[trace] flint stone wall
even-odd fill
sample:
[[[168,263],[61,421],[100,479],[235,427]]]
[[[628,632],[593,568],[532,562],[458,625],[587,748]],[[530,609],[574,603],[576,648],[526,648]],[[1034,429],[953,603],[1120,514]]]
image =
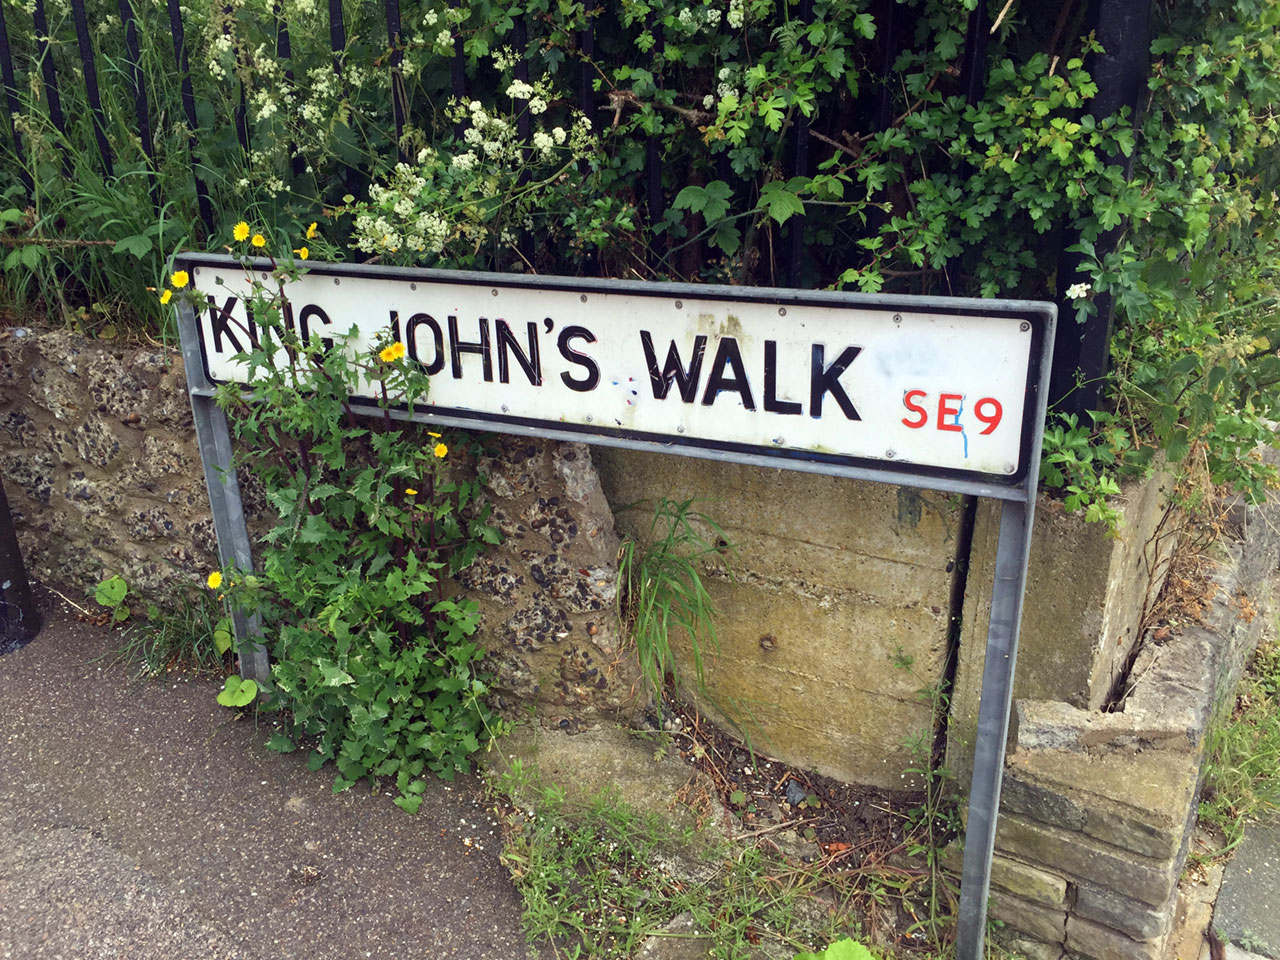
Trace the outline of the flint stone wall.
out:
[[[130,585],[130,598],[172,603],[178,593],[199,590],[207,573],[217,566],[216,542],[180,356],[175,349],[119,346],[61,331],[37,332],[23,329],[0,340],[0,468],[29,574],[84,606],[100,579],[118,573]],[[621,652],[615,617],[617,539],[587,446],[508,437],[492,437],[478,465],[506,543],[489,551],[461,579],[461,586],[482,605],[481,641],[490,654],[499,706],[513,714],[533,704],[544,722],[571,729],[600,717],[627,717],[637,708],[637,666]],[[264,527],[263,498],[242,472],[241,485],[251,522]]]

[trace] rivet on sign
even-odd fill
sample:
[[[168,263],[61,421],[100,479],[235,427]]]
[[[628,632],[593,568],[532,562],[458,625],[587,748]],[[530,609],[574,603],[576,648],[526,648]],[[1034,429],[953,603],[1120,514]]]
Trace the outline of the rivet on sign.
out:
[[[497,289],[493,289],[492,291],[491,289],[491,295],[495,297],[498,296],[499,292]]]
[[[264,271],[261,275],[262,280],[266,280],[269,278],[269,274],[265,272]]]
[[[580,301],[584,303],[586,303],[588,299],[588,298],[586,294],[581,294],[580,297]]]
[[[593,419],[591,415],[587,415],[585,418],[586,422],[590,423]]]
[[[1004,472],[1009,473],[1013,473],[1016,469],[1014,464],[1010,463],[1006,463],[1004,466]]]
[[[674,304],[676,309],[682,309],[683,305],[682,301],[677,300]]]
[[[777,445],[781,445],[785,443],[785,439],[780,436],[779,437],[773,438],[772,442]]]
[[[336,285],[340,285],[340,278],[335,277],[334,280],[334,284]]]
[[[1031,326],[1029,322],[1023,321],[1020,325],[1021,332],[1026,332],[1030,330]]]
[[[785,307],[779,308],[778,313],[780,317],[784,317],[787,315],[787,311]]]
[[[899,314],[895,314],[892,321],[896,324],[900,324],[902,321],[902,316]]]
[[[504,404],[502,405],[501,406],[501,412],[505,413],[509,412],[509,408],[508,405]]]
[[[683,425],[678,425],[677,428],[677,432],[680,433],[684,433],[685,429]]]
[[[896,456],[896,452],[892,449],[888,449],[885,454],[886,458],[892,459]]]
[[[416,283],[411,283],[410,286],[411,290],[417,291],[416,290]]]

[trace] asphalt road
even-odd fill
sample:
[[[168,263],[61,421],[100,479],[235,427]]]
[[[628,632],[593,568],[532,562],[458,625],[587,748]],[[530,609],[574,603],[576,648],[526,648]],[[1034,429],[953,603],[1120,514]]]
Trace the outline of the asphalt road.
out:
[[[413,818],[363,786],[332,796],[332,770],[310,773],[301,754],[279,755],[264,749],[268,728],[215,704],[219,683],[209,679],[142,681],[93,659],[120,642],[102,629],[49,610],[41,635],[0,662],[0,958],[105,958],[346,960],[352,958],[515,960],[532,956],[520,927],[520,900],[498,860],[501,839],[473,781],[432,782],[421,811]]]

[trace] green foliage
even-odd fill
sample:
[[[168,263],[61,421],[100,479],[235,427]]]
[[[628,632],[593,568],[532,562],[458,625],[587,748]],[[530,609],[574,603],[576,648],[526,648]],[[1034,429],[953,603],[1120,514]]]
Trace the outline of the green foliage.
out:
[[[568,958],[630,958],[651,934],[706,937],[705,955],[726,960],[741,960],[756,955],[762,942],[792,951],[827,942],[848,931],[857,932],[843,904],[814,899],[822,885],[814,871],[790,867],[756,847],[712,849],[692,844],[694,837],[676,834],[668,820],[634,811],[612,791],[571,802],[560,787],[542,784],[517,762],[493,785],[511,800],[502,858],[524,900],[524,923],[531,940],[555,943],[558,954]],[[699,862],[694,880],[672,865],[711,858],[716,864]],[[691,927],[662,931],[674,918],[686,914],[693,919]]]
[[[1247,673],[1235,694],[1234,702],[1228,703],[1210,728],[1206,749],[1207,760],[1200,812],[1201,819],[1221,830],[1227,839],[1223,854],[1238,845],[1249,822],[1280,810],[1280,683],[1280,647],[1273,642],[1259,648]]]
[[[164,608],[148,605],[145,618],[136,616],[123,632],[121,648],[108,656],[109,662],[137,668],[142,677],[158,678],[172,672],[224,674],[226,670],[224,656],[231,647],[230,621],[219,617],[218,606],[209,594],[196,597],[180,596]]]
[[[111,610],[111,623],[119,623],[127,619],[131,612],[125,602],[128,592],[128,586],[125,580],[118,575],[114,575],[99,582],[95,589],[95,601],[101,605]]]
[[[671,644],[673,632],[688,641],[697,684],[705,687],[704,666],[706,649],[718,649],[714,604],[703,582],[703,565],[710,560],[722,566],[733,549],[720,526],[706,514],[694,511],[695,499],[678,502],[662,498],[656,503],[649,527],[642,538],[624,538],[618,557],[619,578],[618,611],[620,619],[631,627],[643,676],[653,695],[658,696],[668,674],[679,683],[679,672]]]
[[[866,947],[848,938],[845,938],[832,944],[822,951],[817,953],[797,953],[794,960],[874,960],[873,955]]]
[[[498,540],[477,480],[448,457],[465,439],[444,440],[392,416],[393,411],[420,409],[430,384],[418,367],[404,360],[404,345],[383,343],[361,348],[351,336],[305,342],[282,322],[281,288],[288,271],[279,269],[271,291],[259,280],[253,313],[259,325],[260,344],[242,358],[249,364],[251,392],[227,384],[219,393],[246,465],[261,482],[279,521],[264,537],[261,574],[245,575],[230,570],[212,586],[224,586],[230,603],[261,613],[273,663],[267,705],[284,711],[283,727],[269,745],[282,750],[307,739],[313,769],[333,760],[337,768],[335,792],[363,777],[394,777],[400,805],[412,813],[420,805],[425,770],[448,779],[469,769],[469,759],[497,725],[483,698],[487,691],[480,650],[472,640],[479,618],[477,604],[445,590],[444,579],[471,564],[485,546]],[[375,385],[380,399],[360,407],[350,399],[361,383]]]
[[[250,679],[243,679],[237,675],[233,674],[226,678],[223,689],[217,694],[216,699],[220,705],[231,708],[241,708],[253,702],[258,693],[258,686],[256,682]]]

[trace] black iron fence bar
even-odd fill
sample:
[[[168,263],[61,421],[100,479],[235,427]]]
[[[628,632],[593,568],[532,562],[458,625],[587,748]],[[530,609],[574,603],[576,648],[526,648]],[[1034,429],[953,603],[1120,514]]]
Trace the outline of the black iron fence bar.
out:
[[[342,61],[345,52],[346,42],[345,24],[343,19],[342,0],[329,0],[328,8],[329,12],[329,29],[331,50],[333,54],[333,67],[335,73],[340,79],[343,75]]]
[[[527,83],[531,80],[527,55],[528,40],[527,25],[524,12],[515,18],[514,29],[514,42],[516,51],[518,55],[513,72],[516,80]],[[528,144],[531,136],[531,115],[526,104],[526,109],[522,110],[517,119],[517,133],[523,143]]]
[[[21,134],[15,119],[20,115],[20,103],[17,96],[16,81],[12,61],[12,54],[2,3],[0,1],[0,79],[3,83],[7,110],[11,126],[12,141],[20,179],[29,198],[34,195],[34,182],[27,168]]]
[[[35,27],[37,48],[50,118],[61,136],[60,148],[62,156],[64,173],[70,179],[73,169],[67,141],[65,119],[61,105],[55,68],[52,57],[51,40],[43,0],[34,0],[33,18]]]
[[[287,21],[283,15],[282,5],[278,2],[273,5],[273,13],[276,19],[277,27],[276,49],[277,57],[285,66],[283,72],[287,88],[291,93],[295,91],[295,76],[291,63],[292,59],[290,35]],[[305,164],[296,143],[291,140],[288,147],[294,179],[300,178],[304,174]]]
[[[579,68],[581,108],[593,132],[597,127],[597,114],[593,87],[594,67],[592,60],[594,56],[594,16],[599,0],[585,0],[583,9],[584,25],[579,35],[581,62]]]
[[[655,133],[646,137],[646,202],[651,230],[651,238],[648,258],[651,266],[657,266],[663,256],[663,246],[662,237],[652,232],[652,228],[661,222],[665,209],[665,201],[662,184],[661,135]],[[654,63],[662,62],[665,51],[665,38],[661,22],[655,13],[648,14],[647,25],[654,42],[651,51]],[[660,89],[663,81],[661,71],[654,70],[655,79]]]
[[[385,0],[386,23],[390,50],[390,62],[392,105],[398,161],[408,162],[408,155],[402,143],[407,110],[407,94],[401,65],[404,55],[399,0]]]
[[[119,0],[119,9],[125,36],[126,55],[129,61],[134,100],[135,113],[140,141],[148,166],[149,190],[155,207],[159,210],[162,203],[160,196],[155,160],[153,135],[150,120],[145,74],[142,68],[135,13],[129,0]]]
[[[454,35],[454,51],[451,63],[451,95],[461,102],[466,99],[465,53],[464,39],[456,24],[451,23],[450,28]],[[450,0],[450,9],[456,9],[460,7],[460,0]]]
[[[1084,255],[1067,250],[1080,241],[1079,231],[1069,227],[1063,231],[1057,274],[1057,298],[1063,319],[1056,331],[1055,360],[1048,401],[1059,413],[1080,415],[1101,406],[1108,367],[1114,303],[1108,293],[1092,297],[1094,312],[1082,325],[1074,322],[1074,300],[1065,294],[1072,284],[1091,282]],[[1100,118],[1114,114],[1127,105],[1135,129],[1138,125],[1137,115],[1149,70],[1147,61],[1150,39],[1150,0],[1096,0],[1091,12],[1104,53],[1092,56],[1087,66],[1099,89],[1089,106],[1091,115]],[[1100,257],[1114,248],[1123,226],[1102,235],[1095,245]],[[1132,169],[1123,156],[1109,158],[1110,163],[1125,166],[1126,180]]]
[[[92,127],[102,161],[105,176],[109,178],[114,176],[111,146],[106,136],[104,115],[102,109],[96,69],[96,63],[83,0],[71,0],[72,15],[77,38],[77,44],[83,70],[83,77],[91,114]]]
[[[185,44],[184,30],[178,0],[166,0],[176,65],[179,75],[183,111],[188,127],[188,148],[199,212],[209,234],[215,233],[214,216],[207,186],[196,170],[197,130],[198,124],[188,56]]]
[[[239,82],[239,95],[237,104],[232,109],[234,125],[239,143],[245,156],[245,162],[249,163],[250,145],[247,121],[247,110],[245,84],[242,78]],[[231,39],[231,25],[235,7],[227,3],[223,8],[222,32],[224,37]],[[235,57],[237,66],[247,74],[248,65],[243,61],[242,56],[248,56],[239,44],[235,47]]]
[[[792,287],[801,287],[804,259],[804,237],[807,218],[800,213],[789,218],[787,235],[788,251],[787,276]],[[792,175],[798,177],[807,177],[809,170],[810,121],[799,108],[794,106],[794,147]],[[813,10],[812,0],[800,0],[797,16],[800,23],[805,26],[812,20]],[[801,41],[803,47],[809,46],[807,41]]]

